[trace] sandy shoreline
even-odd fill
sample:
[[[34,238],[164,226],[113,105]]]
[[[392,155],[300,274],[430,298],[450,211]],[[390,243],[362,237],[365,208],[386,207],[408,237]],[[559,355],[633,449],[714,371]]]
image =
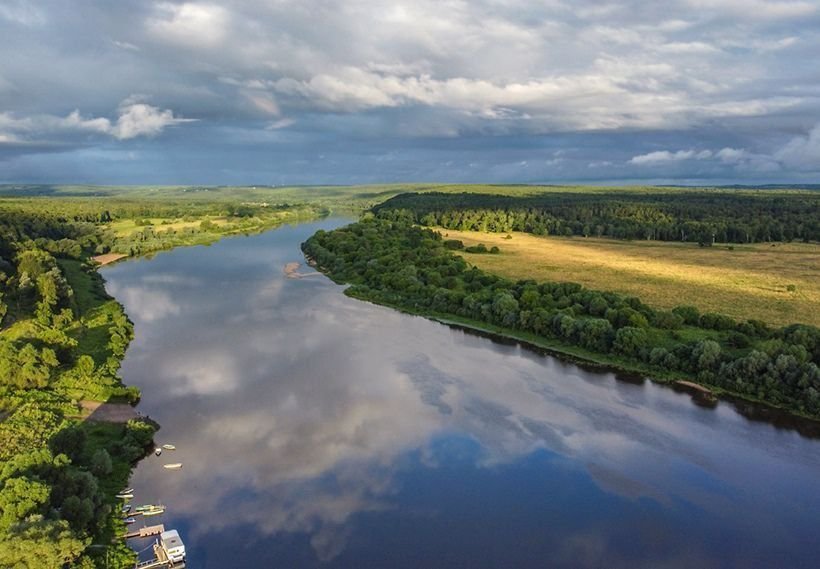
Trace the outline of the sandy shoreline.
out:
[[[108,253],[106,254],[98,255],[91,258],[96,262],[101,266],[103,266],[114,262],[129,256],[125,254],[113,253]]]

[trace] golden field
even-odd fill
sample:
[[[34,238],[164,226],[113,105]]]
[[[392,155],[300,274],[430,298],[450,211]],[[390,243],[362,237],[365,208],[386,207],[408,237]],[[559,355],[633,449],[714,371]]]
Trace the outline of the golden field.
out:
[[[588,238],[542,237],[512,232],[512,240],[501,234],[439,230],[447,239],[461,239],[466,246],[484,243],[488,248],[494,245],[502,249],[499,255],[459,253],[469,262],[484,270],[513,279],[532,279],[540,281],[572,281],[593,289],[614,291],[636,296],[651,306],[666,308],[687,304],[696,306],[703,312],[718,312],[740,319],[759,319],[776,326],[799,322],[820,326],[820,245],[812,243],[725,245],[702,248],[696,244],[649,241],[624,241]]]

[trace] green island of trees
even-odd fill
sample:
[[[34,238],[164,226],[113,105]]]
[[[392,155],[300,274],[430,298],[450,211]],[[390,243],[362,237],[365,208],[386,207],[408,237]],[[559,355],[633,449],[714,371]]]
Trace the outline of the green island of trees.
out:
[[[587,360],[645,374],[658,381],[691,380],[715,390],[774,406],[805,417],[820,419],[820,330],[808,325],[793,325],[773,330],[760,321],[736,321],[720,314],[699,312],[693,307],[681,306],[669,311],[655,310],[634,297],[587,289],[575,283],[540,283],[530,280],[512,281],[480,271],[452,252],[458,246],[443,240],[439,232],[413,225],[417,218],[406,209],[392,210],[377,207],[377,218],[366,214],[359,222],[331,231],[319,231],[302,245],[305,255],[336,282],[351,284],[345,294],[451,323],[497,332]]]

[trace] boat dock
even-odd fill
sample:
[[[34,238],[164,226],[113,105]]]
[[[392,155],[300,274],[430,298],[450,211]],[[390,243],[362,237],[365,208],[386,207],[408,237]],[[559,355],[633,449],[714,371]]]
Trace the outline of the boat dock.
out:
[[[138,529],[138,531],[126,533],[124,537],[127,539],[134,538],[142,538],[154,536],[162,534],[165,530],[163,523],[158,525],[142,527]]]
[[[185,569],[185,562],[183,561],[174,562],[169,558],[168,553],[162,545],[158,542],[153,544],[154,559],[137,564],[134,569]]]

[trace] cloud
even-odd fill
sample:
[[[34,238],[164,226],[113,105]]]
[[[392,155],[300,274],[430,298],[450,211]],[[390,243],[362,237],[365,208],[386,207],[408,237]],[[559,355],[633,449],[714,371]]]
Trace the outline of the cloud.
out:
[[[167,127],[187,122],[192,122],[196,119],[185,119],[175,117],[172,111],[167,109],[163,110],[143,103],[131,103],[120,108],[120,114],[115,124],[109,127],[108,133],[118,139],[123,140],[143,136],[153,136],[159,133]]]
[[[125,140],[143,136],[155,136],[168,127],[196,120],[175,117],[171,110],[158,108],[129,98],[121,104],[118,110],[118,118],[113,122],[105,117],[84,118],[77,109],[63,117],[48,115],[37,115],[19,118],[8,112],[0,113],[0,142],[19,140],[20,135],[32,139],[38,139],[52,134],[87,132],[109,135],[119,140]]]
[[[820,171],[820,124],[816,124],[810,131],[807,136],[799,136],[794,138],[782,148],[775,153],[775,158],[783,163],[786,167],[816,172]]]
[[[284,118],[270,123],[266,126],[266,130],[276,130],[286,128],[293,125],[296,121],[294,119]]]
[[[662,166],[671,163],[695,160],[715,162],[752,172],[802,171],[809,172],[820,172],[820,124],[816,124],[805,136],[797,136],[770,154],[750,151],[744,148],[725,147],[715,151],[709,150],[680,150],[673,152],[668,150],[656,151],[634,156],[627,163],[640,166]]]
[[[697,9],[708,11],[707,13],[750,20],[770,20],[803,18],[817,14],[820,9],[816,3],[808,1],[772,0],[688,0],[688,4]]]
[[[697,151],[691,150],[680,150],[675,152],[665,151],[656,151],[632,157],[628,162],[639,165],[649,165],[660,164],[670,162],[677,162],[687,160],[704,160],[712,157],[713,153],[708,150]]]
[[[147,21],[147,28],[150,33],[160,39],[172,43],[194,47],[213,46],[219,43],[224,39],[229,16],[228,10],[218,5],[188,2],[180,4],[173,4],[169,2],[162,2],[156,5],[156,14]]]
[[[2,4],[0,4],[0,17],[19,25],[28,26],[33,26],[45,24],[46,19],[45,15],[41,9],[24,0],[7,0]]]
[[[428,178],[432,164],[451,164],[434,173],[448,181],[479,181],[505,175],[504,181],[542,181],[645,172],[649,164],[673,166],[681,177],[692,171],[742,173],[727,161],[661,155],[630,163],[630,158],[657,151],[735,148],[774,157],[781,173],[797,179],[812,166],[797,147],[781,160],[774,153],[799,130],[820,122],[819,82],[810,63],[820,49],[820,4],[805,0],[674,0],[660,4],[625,0],[603,4],[592,0],[536,2],[443,2],[428,0],[387,5],[375,0],[324,3],[185,0],[120,3],[83,0],[83,10],[67,11],[59,0],[9,1],[0,5],[0,112],[6,117],[0,130],[5,176],[59,180],[67,160],[54,155],[143,137],[142,170],[116,171],[117,180],[231,183],[265,180],[272,183],[346,182]],[[539,147],[566,143],[586,153],[547,171],[534,166],[543,161]],[[298,166],[316,155],[335,153],[335,159],[308,169]],[[180,116],[208,118],[189,137]],[[150,99],[121,104],[124,95],[145,92]],[[387,168],[384,156],[403,157],[402,169]],[[179,137],[156,136],[171,126],[179,127]],[[77,165],[84,172],[103,172],[91,163]],[[287,137],[272,134],[287,125]]]

